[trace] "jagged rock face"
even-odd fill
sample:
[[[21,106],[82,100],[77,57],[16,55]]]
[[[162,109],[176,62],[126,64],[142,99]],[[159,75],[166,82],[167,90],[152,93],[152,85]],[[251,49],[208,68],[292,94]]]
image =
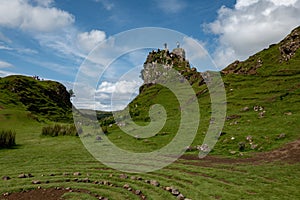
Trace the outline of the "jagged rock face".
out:
[[[295,54],[295,53],[300,47],[300,25],[299,27],[293,30],[284,40],[279,43],[280,47],[279,48],[282,58],[283,61],[287,61],[291,59]]]
[[[173,53],[177,55],[183,59],[184,61],[185,57],[185,50],[182,48],[177,48],[173,49],[172,53]]]
[[[144,81],[144,85],[150,85],[159,83],[163,79],[171,78],[168,76],[172,75],[172,71],[175,70],[180,74],[193,85],[197,81],[201,81],[202,79],[201,75],[193,66],[191,69],[189,62],[185,58],[185,53],[184,49],[180,48],[175,48],[171,53],[167,50],[159,50],[150,52],[144,64],[144,68],[141,73],[141,76]],[[181,81],[183,80],[178,80]]]
[[[159,83],[159,81],[162,77],[166,77],[168,73],[172,68],[170,65],[166,65],[160,64],[156,62],[152,62],[154,63],[148,63],[144,64],[144,69],[142,72],[142,76],[144,80],[144,84],[155,84]]]

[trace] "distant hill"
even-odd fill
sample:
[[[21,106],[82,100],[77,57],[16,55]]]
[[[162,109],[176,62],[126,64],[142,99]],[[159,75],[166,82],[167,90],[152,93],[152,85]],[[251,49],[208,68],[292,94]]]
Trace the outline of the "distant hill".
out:
[[[53,121],[72,121],[72,105],[70,101],[70,95],[64,86],[60,83],[53,81],[48,81],[40,80],[36,77],[30,77],[18,75],[8,76],[9,77],[0,78],[0,109],[15,109],[28,111],[37,116],[37,120],[44,118]]]

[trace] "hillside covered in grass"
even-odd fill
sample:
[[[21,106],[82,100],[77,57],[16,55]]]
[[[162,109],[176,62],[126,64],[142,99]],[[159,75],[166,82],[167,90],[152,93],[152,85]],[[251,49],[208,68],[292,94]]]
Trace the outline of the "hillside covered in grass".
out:
[[[300,118],[300,66],[300,27],[298,27],[279,43],[271,45],[268,49],[263,50],[243,61],[236,61],[220,72],[224,83],[227,97],[227,114],[224,128],[221,133],[217,144],[211,153],[218,155],[239,156],[254,152],[268,151],[279,147],[285,143],[298,139],[300,136],[299,130]],[[159,73],[149,71],[149,64],[153,70],[156,65],[170,65],[186,78],[192,86],[198,99],[200,110],[200,117],[201,121],[199,126],[197,135],[193,143],[188,149],[192,153],[198,153],[197,147],[199,148],[203,143],[203,139],[210,124],[215,122],[211,117],[211,102],[209,91],[205,83],[205,77],[212,76],[214,72],[197,72],[196,68],[192,68],[186,59],[163,50],[150,52],[146,59],[142,76],[144,80],[144,84],[140,89],[140,93],[128,106],[131,116],[136,123],[142,125],[146,125],[150,122],[149,113],[150,107],[155,104],[160,104],[164,106],[168,115],[166,123],[162,130],[153,137],[145,139],[137,140],[123,133],[117,126],[113,126],[108,130],[111,134],[108,136],[116,143],[126,149],[134,151],[151,151],[162,147],[172,140],[177,132],[180,121],[180,111],[178,101],[172,92],[168,89],[158,84],[151,82],[154,75]],[[127,140],[126,146],[122,141]]]
[[[10,117],[15,117],[21,112],[26,113],[27,117],[37,120],[63,121],[68,122],[72,122],[72,105],[70,101],[70,95],[66,89],[63,85],[57,82],[53,81],[48,81],[40,80],[36,77],[28,77],[19,75],[7,76],[9,77],[0,78],[0,116],[5,118]]]

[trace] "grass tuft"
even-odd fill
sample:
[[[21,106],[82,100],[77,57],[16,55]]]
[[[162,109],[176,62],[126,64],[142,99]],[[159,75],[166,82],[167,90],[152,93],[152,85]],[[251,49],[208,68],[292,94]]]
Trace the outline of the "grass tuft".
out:
[[[0,148],[9,148],[16,145],[15,141],[16,135],[15,131],[9,130],[1,130],[0,133]]]
[[[55,124],[55,125],[43,127],[42,130],[42,135],[45,136],[53,136],[51,137],[60,136],[78,136],[80,133],[80,129],[78,132],[77,130],[75,126],[76,125],[65,125]]]

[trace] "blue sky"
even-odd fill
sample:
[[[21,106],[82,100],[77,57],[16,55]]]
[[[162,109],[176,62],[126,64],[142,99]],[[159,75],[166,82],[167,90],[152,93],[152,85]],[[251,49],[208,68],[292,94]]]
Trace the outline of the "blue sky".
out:
[[[223,68],[235,60],[242,60],[254,53],[279,41],[294,28],[300,25],[300,0],[214,0],[188,0],[158,0],[146,1],[132,0],[126,1],[118,0],[0,0],[0,77],[12,74],[38,75],[43,78],[57,80],[71,88],[79,68],[88,54],[97,44],[114,35],[127,30],[144,27],[161,27],[178,31],[198,41],[208,52],[218,67]],[[112,75],[119,75],[125,71],[116,67],[110,78],[103,80],[104,84],[99,83],[100,90],[110,94],[112,90],[116,90],[117,80],[112,80]],[[140,62],[144,63],[146,52],[134,57]],[[162,45],[156,48],[163,48],[163,43]]]

